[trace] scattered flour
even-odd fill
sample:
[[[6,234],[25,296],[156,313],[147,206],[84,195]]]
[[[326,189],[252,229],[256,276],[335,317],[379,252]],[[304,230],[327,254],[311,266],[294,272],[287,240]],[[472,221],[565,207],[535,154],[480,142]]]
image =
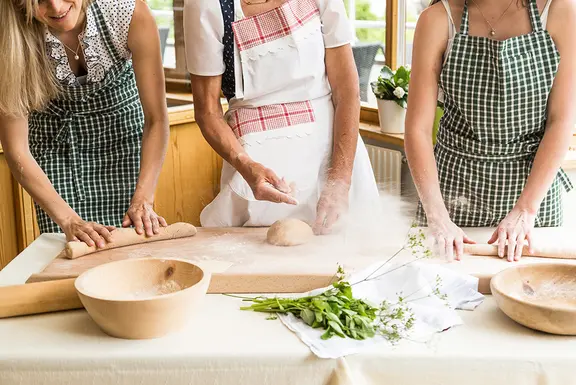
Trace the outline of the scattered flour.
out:
[[[568,284],[559,284],[554,282],[550,282],[541,286],[537,288],[532,296],[536,299],[545,300],[555,300],[576,302],[576,284],[573,282],[568,282]]]
[[[126,300],[133,299],[140,299],[152,297],[159,296],[172,293],[179,291],[183,289],[175,280],[169,280],[154,286],[148,289],[135,292],[124,295],[122,299]]]

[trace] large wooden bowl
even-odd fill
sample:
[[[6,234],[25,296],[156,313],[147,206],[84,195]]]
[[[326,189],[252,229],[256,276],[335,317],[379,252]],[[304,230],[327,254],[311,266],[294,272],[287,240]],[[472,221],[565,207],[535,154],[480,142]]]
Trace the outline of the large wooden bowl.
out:
[[[564,335],[576,335],[576,265],[556,264],[540,264],[520,265],[504,270],[491,279],[492,294],[501,310],[513,320],[529,328],[553,334]]]
[[[187,261],[176,259],[143,258],[112,262],[90,269],[79,276],[75,283],[79,298],[91,317],[104,332],[114,337],[129,339],[144,339],[157,338],[180,329],[195,315],[206,294],[211,276],[197,266]]]

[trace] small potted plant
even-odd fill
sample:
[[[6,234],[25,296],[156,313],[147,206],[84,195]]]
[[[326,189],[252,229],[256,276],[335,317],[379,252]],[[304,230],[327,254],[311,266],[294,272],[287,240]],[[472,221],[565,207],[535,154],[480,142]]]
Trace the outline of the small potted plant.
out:
[[[403,66],[399,67],[396,71],[392,71],[388,66],[384,66],[381,71],[377,81],[371,83],[373,92],[377,99],[378,103],[379,116],[381,131],[387,133],[404,133],[404,128],[410,78],[410,69]]]

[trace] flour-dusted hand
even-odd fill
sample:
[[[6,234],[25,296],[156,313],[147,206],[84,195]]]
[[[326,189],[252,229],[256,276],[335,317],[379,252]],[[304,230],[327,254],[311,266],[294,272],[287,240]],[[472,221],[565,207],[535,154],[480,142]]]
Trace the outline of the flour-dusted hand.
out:
[[[95,246],[102,249],[106,243],[111,242],[111,232],[115,230],[115,227],[111,226],[105,226],[97,223],[84,221],[79,216],[75,216],[67,220],[61,225],[61,227],[65,234],[68,242],[75,241],[80,241],[85,243],[91,247]]]
[[[490,245],[498,241],[498,255],[502,258],[506,257],[510,262],[520,260],[524,246],[527,241],[531,254],[532,250],[532,231],[534,227],[535,219],[535,215],[526,210],[514,208],[501,222],[496,230],[488,242]]]
[[[453,259],[460,260],[464,253],[464,243],[473,244],[476,242],[467,236],[463,230],[459,227],[447,216],[444,216],[438,219],[429,219],[428,227],[431,235],[434,241],[434,246],[438,255],[446,257],[451,262]]]
[[[152,236],[159,233],[160,226],[164,227],[168,226],[166,220],[155,212],[152,204],[147,201],[137,200],[133,200],[123,220],[122,227],[130,227],[132,224],[139,235],[144,233],[148,236]]]
[[[282,203],[294,205],[298,204],[297,200],[291,196],[292,190],[288,183],[284,179],[277,176],[274,171],[257,162],[250,162],[242,171],[241,173],[253,192],[254,196],[257,200],[274,202],[275,203]]]
[[[315,235],[323,235],[331,233],[333,227],[343,215],[347,213],[349,205],[349,196],[350,184],[339,180],[328,180],[325,184],[318,202],[316,219],[313,228]]]

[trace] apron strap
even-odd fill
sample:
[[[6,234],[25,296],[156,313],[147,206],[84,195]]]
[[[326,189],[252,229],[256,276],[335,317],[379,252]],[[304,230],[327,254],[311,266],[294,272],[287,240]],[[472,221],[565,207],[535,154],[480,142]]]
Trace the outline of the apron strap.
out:
[[[79,149],[76,143],[77,139],[76,136],[77,132],[74,128],[74,124],[75,116],[73,112],[61,110],[53,105],[49,105],[48,110],[53,114],[59,113],[55,116],[60,116],[60,125],[54,139],[56,141],[67,145],[67,154],[70,162],[70,166],[72,177],[74,183],[73,188],[76,194],[77,199],[81,202],[85,200],[85,190],[82,175],[82,162]]]
[[[537,4],[537,0],[530,0],[529,3],[529,14],[533,31],[534,32],[539,32],[543,30],[543,28],[540,15],[538,9]]]
[[[468,6],[468,2],[469,1],[465,0],[461,20],[460,30],[460,34],[464,35],[468,35],[469,31],[469,19]]]

